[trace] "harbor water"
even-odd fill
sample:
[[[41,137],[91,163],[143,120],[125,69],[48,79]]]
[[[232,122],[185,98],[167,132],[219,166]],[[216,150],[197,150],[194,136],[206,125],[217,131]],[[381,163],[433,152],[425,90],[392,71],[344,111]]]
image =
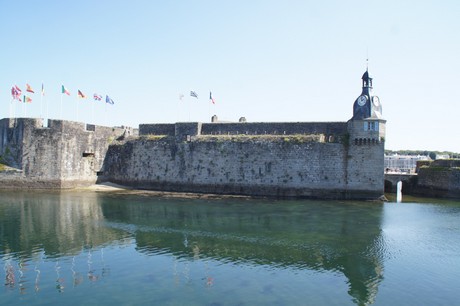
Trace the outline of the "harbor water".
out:
[[[2,283],[0,298],[2,305],[253,305],[458,305],[460,298],[460,201],[403,198],[402,203],[388,202],[292,200],[210,197],[196,198],[158,195],[146,192],[125,192],[69,191],[58,192],[0,191],[0,276]]]

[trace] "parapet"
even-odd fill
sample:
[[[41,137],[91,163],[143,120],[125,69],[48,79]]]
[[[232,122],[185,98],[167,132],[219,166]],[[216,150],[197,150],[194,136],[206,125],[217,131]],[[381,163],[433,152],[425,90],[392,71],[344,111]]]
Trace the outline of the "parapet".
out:
[[[159,135],[174,136],[182,139],[186,136],[213,135],[239,135],[243,134],[248,135],[294,135],[303,134],[310,135],[314,134],[333,135],[335,136],[347,133],[347,122],[270,122],[272,123],[258,122],[250,123],[242,121],[237,123],[221,123],[217,122],[211,123],[187,122],[172,124],[143,124],[139,126],[139,135]]]
[[[202,124],[201,135],[237,135],[241,134],[254,135],[286,135],[309,134],[340,135],[347,132],[347,122],[267,122],[269,123],[261,122],[254,122],[250,123],[242,121],[238,123],[206,123]]]
[[[161,135],[174,136],[175,134],[175,124],[140,124],[139,127],[139,134],[140,136],[151,135]]]

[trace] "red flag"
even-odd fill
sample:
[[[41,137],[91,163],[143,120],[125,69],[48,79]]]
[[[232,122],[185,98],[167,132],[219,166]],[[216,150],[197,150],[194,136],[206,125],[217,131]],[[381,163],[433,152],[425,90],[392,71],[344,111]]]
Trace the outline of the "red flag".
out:
[[[26,84],[26,91],[32,93],[34,93],[34,90],[32,88],[29,84]]]
[[[22,90],[16,85],[14,86],[16,90],[19,94],[19,96],[22,92]]]
[[[86,98],[86,94],[85,96],[79,89],[78,92],[78,96],[83,99]]]
[[[11,90],[12,98],[14,99],[18,99],[16,100],[22,101],[20,97],[20,96],[22,92],[20,88],[16,85],[14,85]]]

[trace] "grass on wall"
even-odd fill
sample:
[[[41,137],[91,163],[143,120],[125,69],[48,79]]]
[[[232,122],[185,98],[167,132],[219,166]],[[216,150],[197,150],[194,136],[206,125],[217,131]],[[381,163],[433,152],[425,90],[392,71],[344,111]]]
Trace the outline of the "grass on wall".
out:
[[[198,141],[210,141],[223,142],[228,141],[237,142],[260,141],[286,142],[298,143],[315,142],[324,142],[324,136],[320,134],[315,134],[305,135],[301,134],[287,135],[255,135],[240,134],[236,135],[201,135],[195,139]]]

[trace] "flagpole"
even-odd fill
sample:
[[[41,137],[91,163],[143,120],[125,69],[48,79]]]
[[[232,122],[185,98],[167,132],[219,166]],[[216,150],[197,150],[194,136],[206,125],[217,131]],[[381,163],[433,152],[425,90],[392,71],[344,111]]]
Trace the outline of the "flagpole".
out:
[[[210,108],[212,100],[211,99],[211,90],[210,93],[210,98],[208,102],[208,119],[206,120],[211,120],[210,117]]]
[[[78,96],[78,92],[76,97],[77,105],[77,120],[75,121],[79,122],[79,105]]]
[[[105,119],[104,117],[105,125],[108,126],[107,113],[107,102],[105,102],[104,111]]]
[[[43,102],[43,80],[42,82],[42,89],[40,95],[41,96],[40,103],[40,117],[44,119],[43,112],[43,104],[42,106]]]
[[[48,121],[49,118],[49,109],[48,100],[45,99],[46,113],[46,117]]]
[[[60,119],[63,120],[62,115],[62,107],[63,93],[61,93],[60,106]]]
[[[176,122],[179,122],[180,105],[181,99],[181,93],[179,93],[179,98],[177,102],[176,111]]]

